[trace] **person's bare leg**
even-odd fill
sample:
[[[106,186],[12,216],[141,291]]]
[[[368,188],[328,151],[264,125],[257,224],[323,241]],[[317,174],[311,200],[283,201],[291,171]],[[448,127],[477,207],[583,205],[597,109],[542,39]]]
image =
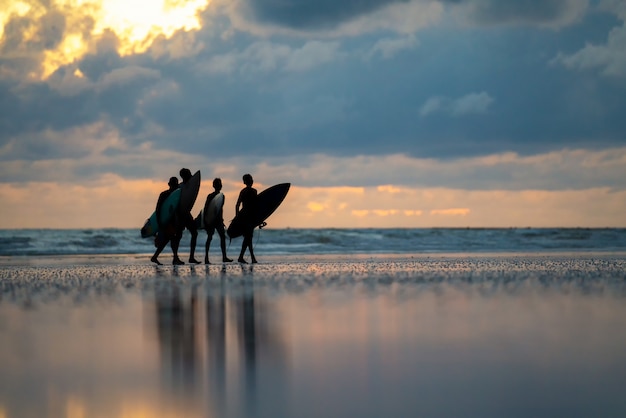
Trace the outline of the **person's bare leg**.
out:
[[[211,235],[208,235],[207,238],[205,246],[205,264],[211,264],[209,260],[209,252],[210,244],[212,239]]]
[[[196,246],[198,233],[197,230],[192,228],[193,229],[189,229],[191,235],[190,248],[189,263],[197,264],[201,263],[194,258],[195,253],[195,248]]]
[[[162,265],[162,264],[158,259],[158,257],[162,251],[165,247],[167,243],[167,240],[166,242],[158,247],[155,252],[151,258],[151,262],[152,262],[158,265]]]
[[[225,262],[232,262],[233,260],[227,257],[226,250],[226,245],[225,234],[223,228],[222,229],[217,231],[220,237],[220,244],[222,255],[222,261]]]
[[[172,250],[174,255],[172,264],[175,265],[184,265],[185,263],[181,260],[180,259],[178,255],[178,252],[180,241],[182,237],[182,230],[181,233],[176,235],[170,242]]]
[[[253,263],[257,263],[257,259],[255,257],[253,249],[253,247],[250,243],[249,247],[249,251],[251,256],[251,262]]]
[[[244,258],[244,254],[247,246],[245,237],[244,239],[244,243],[243,241],[242,246],[240,254],[238,260],[239,263],[247,263],[245,259]]]

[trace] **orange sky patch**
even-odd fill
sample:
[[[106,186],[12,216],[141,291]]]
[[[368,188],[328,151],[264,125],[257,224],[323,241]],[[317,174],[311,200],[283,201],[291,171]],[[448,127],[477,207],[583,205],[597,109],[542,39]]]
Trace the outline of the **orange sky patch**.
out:
[[[431,216],[432,215],[453,216],[465,216],[469,214],[471,209],[467,208],[451,208],[449,209],[434,209],[430,211]]]
[[[281,207],[268,220],[268,228],[385,227],[517,227],[584,226],[589,227],[626,226],[623,209],[626,198],[626,191],[616,192],[606,188],[572,191],[474,191],[447,189],[415,189],[410,193],[396,195],[387,208],[381,206],[386,200],[379,197],[377,188],[306,188],[293,185]],[[0,228],[140,228],[153,211],[159,193],[167,188],[166,181],[132,180],[109,174],[96,181],[83,184],[34,182],[21,184],[0,183],[0,198],[3,203],[3,215],[0,219]],[[225,197],[224,218],[227,224],[234,216],[234,208],[238,194],[243,186],[239,181],[223,178]],[[204,178],[192,215],[197,215],[203,206],[207,195],[213,190],[209,179]],[[254,183],[260,192],[269,184]],[[441,208],[440,202],[450,203],[449,208]]]

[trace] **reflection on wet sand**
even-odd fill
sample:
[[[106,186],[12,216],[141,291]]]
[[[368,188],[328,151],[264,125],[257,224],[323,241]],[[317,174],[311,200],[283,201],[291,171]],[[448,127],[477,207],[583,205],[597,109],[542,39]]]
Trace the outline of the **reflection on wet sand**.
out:
[[[156,289],[154,295],[155,324],[161,363],[161,377],[165,393],[188,407],[194,402],[204,399],[205,405],[194,405],[193,410],[212,410],[217,416],[232,415],[250,416],[263,411],[258,401],[258,388],[259,374],[263,374],[262,378],[273,383],[272,391],[281,389],[275,386],[284,384],[287,351],[277,323],[272,323],[272,308],[255,290],[253,278],[253,266],[242,266],[243,279],[234,287],[232,282],[226,283],[225,269],[221,271],[220,276],[211,277],[209,267],[205,272],[209,281],[205,286],[185,284],[174,276],[172,280]],[[270,407],[275,414],[280,406],[273,402]],[[267,367],[258,361],[261,355],[267,362]],[[202,274],[197,266],[193,274]]]
[[[158,266],[101,265],[0,268],[0,417],[223,417],[349,417],[412,416],[551,417],[626,416],[626,355],[623,348],[626,344],[626,256],[437,257],[321,262],[312,261],[241,266]]]

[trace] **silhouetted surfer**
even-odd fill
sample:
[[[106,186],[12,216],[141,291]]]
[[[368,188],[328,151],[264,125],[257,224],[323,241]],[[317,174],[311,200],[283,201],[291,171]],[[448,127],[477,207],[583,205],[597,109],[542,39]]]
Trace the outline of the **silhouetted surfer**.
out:
[[[191,235],[190,248],[189,263],[199,264],[200,262],[194,258],[196,244],[198,235],[197,228],[193,217],[189,211],[185,211],[184,213],[179,213],[178,226],[178,231],[173,240],[177,240],[177,248],[182,238],[182,234],[185,228],[187,228]],[[192,176],[191,171],[187,168],[182,168],[179,173],[183,181],[184,186]]]
[[[219,236],[223,262],[232,262],[233,260],[228,258],[226,254],[225,229],[223,218],[223,207],[225,199],[223,198],[218,204],[216,215],[212,220],[210,224],[205,224],[205,228],[208,233],[205,248],[205,264],[210,264],[209,259],[209,249],[213,234],[217,230]],[[206,219],[207,215],[211,209],[210,205],[214,198],[220,194],[222,187],[222,182],[220,178],[215,178],[213,181],[214,192],[210,193],[207,197],[203,213]]]
[[[254,255],[252,242],[255,225],[253,225],[252,215],[254,212],[256,204],[257,190],[252,187],[253,183],[253,177],[249,174],[245,174],[243,177],[243,182],[246,186],[240,193],[236,205],[236,216],[239,215],[241,205],[241,212],[247,216],[244,218],[245,230],[242,237],[244,237],[238,262],[245,263],[244,254],[247,247],[249,250],[252,263],[258,263]]]
[[[155,238],[155,243],[157,248],[151,259],[152,262],[161,265],[158,259],[159,254],[161,253],[169,241],[174,255],[173,262],[174,265],[185,264],[178,258],[178,250],[180,239],[177,233],[177,229],[175,225],[175,219],[170,220],[167,224],[161,224],[161,211],[163,208],[163,204],[173,191],[177,189],[179,185],[177,177],[171,177],[168,182],[169,188],[161,193],[158,199],[156,207],[156,217],[159,230]]]

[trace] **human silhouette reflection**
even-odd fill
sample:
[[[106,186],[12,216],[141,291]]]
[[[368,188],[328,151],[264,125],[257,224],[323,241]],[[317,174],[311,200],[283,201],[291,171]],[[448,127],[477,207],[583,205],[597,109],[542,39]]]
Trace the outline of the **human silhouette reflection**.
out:
[[[210,409],[218,416],[235,415],[239,412],[245,416],[266,415],[259,413],[260,408],[271,408],[272,414],[280,407],[280,402],[260,400],[265,396],[266,386],[274,392],[284,386],[284,369],[286,365],[284,343],[276,323],[270,320],[271,306],[257,296],[251,269],[238,283],[233,284],[224,267],[219,275],[211,276],[212,270],[207,267],[205,280],[200,284],[177,278],[162,282],[155,290],[156,322],[162,373],[166,389],[171,394],[183,400],[194,399],[196,405],[202,404]]]
[[[218,291],[214,292],[208,292],[206,296],[206,333],[209,383],[211,391],[215,393],[218,405],[223,410],[223,401],[226,391],[226,300],[223,278],[220,282]]]
[[[245,379],[245,393],[247,397],[245,404],[249,409],[254,410],[256,406],[257,358],[257,337],[255,317],[254,292],[250,280],[247,280],[241,298],[238,302],[239,306],[239,313],[241,317],[238,322],[239,334],[242,342],[243,348]]]
[[[161,349],[162,369],[164,376],[164,381],[171,384],[172,389],[180,389],[189,390],[195,387],[197,378],[196,374],[197,368],[196,337],[195,326],[196,318],[197,290],[192,288],[188,298],[183,297],[182,290],[175,282],[171,282],[169,286],[163,286],[157,290],[156,299],[156,321],[159,344]]]

